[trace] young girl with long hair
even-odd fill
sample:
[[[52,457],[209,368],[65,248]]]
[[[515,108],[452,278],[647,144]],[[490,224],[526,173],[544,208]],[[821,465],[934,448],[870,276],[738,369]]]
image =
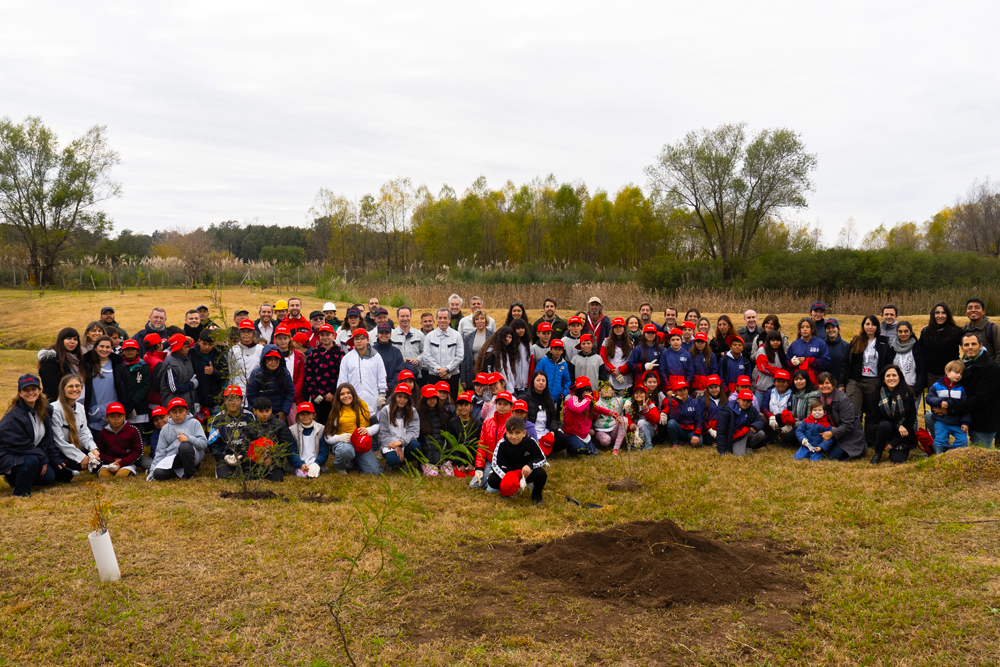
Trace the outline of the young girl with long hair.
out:
[[[396,468],[406,461],[415,463],[419,460],[420,444],[420,419],[413,405],[411,387],[407,384],[401,381],[396,386],[386,405],[380,410],[378,418],[380,426],[379,434],[379,442],[383,456],[389,468]]]
[[[632,340],[626,331],[625,320],[616,317],[612,322],[611,332],[606,339],[601,347],[600,354],[604,364],[608,371],[611,385],[616,393],[622,393],[631,386],[633,378],[628,366],[628,361],[633,348]]]
[[[377,415],[372,416],[369,406],[359,398],[355,387],[349,383],[342,383],[337,387],[325,425],[326,442],[331,446],[334,457],[333,466],[339,473],[345,474],[352,461],[357,469],[363,474],[381,474],[381,467],[371,450],[370,443],[361,437],[366,435],[373,439],[378,435],[380,427]],[[356,444],[352,444],[352,438]]]

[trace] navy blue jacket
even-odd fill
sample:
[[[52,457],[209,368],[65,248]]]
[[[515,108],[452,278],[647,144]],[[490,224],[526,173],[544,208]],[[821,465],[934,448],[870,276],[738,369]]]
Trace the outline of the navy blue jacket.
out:
[[[273,414],[281,412],[287,415],[291,412],[295,396],[295,386],[291,375],[288,371],[283,359],[269,381],[265,384],[263,376],[264,370],[264,358],[262,357],[260,366],[252,371],[247,382],[246,398],[248,407],[252,408],[256,399],[260,397],[266,397],[271,401]],[[281,376],[283,380],[283,389],[279,384],[277,377]],[[273,346],[267,345],[265,349],[265,353]]]
[[[52,428],[51,409],[44,422],[45,433],[37,448],[34,443],[35,433],[27,404],[20,398],[12,409],[0,421],[0,472],[4,472],[23,463],[25,456],[34,456],[38,458],[40,465],[60,466],[64,461],[55,444]]]
[[[743,428],[753,428],[758,431],[764,430],[764,422],[756,408],[751,404],[746,410],[742,410],[736,401],[731,401],[720,407],[717,423],[717,449],[719,454],[732,454],[732,441],[743,436],[736,434]]]
[[[407,368],[404,359],[400,350],[391,343],[382,344],[376,340],[372,345],[374,350],[378,353],[382,360],[385,367],[386,373],[387,391],[388,395],[392,394],[398,381],[398,377],[399,373]]]

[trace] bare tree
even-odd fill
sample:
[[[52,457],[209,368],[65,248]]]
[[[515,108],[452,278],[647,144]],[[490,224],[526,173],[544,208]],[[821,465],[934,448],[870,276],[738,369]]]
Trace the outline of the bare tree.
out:
[[[716,129],[688,133],[682,141],[664,146],[656,162],[645,169],[651,188],[663,192],[676,205],[691,208],[698,218],[708,254],[714,259],[722,259],[724,276],[732,277],[735,262],[745,260],[751,248],[754,237],[765,222],[787,208],[799,209],[807,207],[806,192],[814,190],[810,175],[817,165],[816,155],[807,152],[798,134],[786,129],[764,129],[748,140],[745,123],[723,125]]]
[[[951,222],[955,239],[959,248],[979,252],[1000,257],[1000,182],[985,179],[975,181],[969,189],[964,199],[958,201],[951,215]]]
[[[841,248],[846,248],[851,249],[858,242],[859,234],[855,219],[851,215],[839,232],[836,245]]]

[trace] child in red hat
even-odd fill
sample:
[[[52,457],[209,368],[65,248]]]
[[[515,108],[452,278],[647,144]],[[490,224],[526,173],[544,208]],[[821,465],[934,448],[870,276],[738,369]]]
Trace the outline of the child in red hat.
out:
[[[137,461],[141,457],[143,449],[141,434],[135,427],[126,421],[125,410],[121,403],[114,402],[108,405],[106,412],[107,425],[97,433],[95,440],[102,464],[97,474],[102,477],[128,477],[137,473]]]
[[[157,480],[162,481],[181,477],[189,479],[193,478],[206,453],[207,447],[207,439],[201,425],[190,413],[186,401],[181,398],[173,398],[167,406],[168,419],[158,437],[158,443],[148,476],[147,481]]]
[[[459,395],[456,404],[456,415],[450,419],[447,425],[447,432],[454,436],[460,449],[462,461],[455,461],[455,477],[463,477],[474,474],[473,460],[482,429],[482,422],[472,415],[474,395],[470,390]]]
[[[524,420],[519,417],[511,417],[506,421],[504,438],[498,443],[493,455],[492,470],[487,482],[487,491],[512,497],[519,489],[530,488],[532,501],[539,505],[543,503],[543,490],[547,480],[546,459],[537,442],[527,434]]]

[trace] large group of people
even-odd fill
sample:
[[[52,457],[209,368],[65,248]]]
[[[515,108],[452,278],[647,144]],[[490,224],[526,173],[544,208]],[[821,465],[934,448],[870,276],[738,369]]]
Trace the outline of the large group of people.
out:
[[[347,307],[342,321],[332,301],[307,316],[298,297],[259,305],[256,316],[238,308],[231,323],[213,321],[205,305],[185,312],[181,325],[168,325],[165,309],[153,308],[144,327],[129,337],[108,305],[84,329],[62,328],[51,346],[38,352],[38,372],[23,375],[0,426],[0,470],[16,496],[87,473],[109,478],[144,474],[151,481],[193,478],[208,455],[214,458],[216,476],[281,480],[287,475],[314,477],[329,472],[375,474],[410,465],[426,474],[469,478],[470,486],[508,495],[526,488],[541,503],[548,458],[561,452],[570,457],[664,446],[714,447],[719,454],[739,456],[771,444],[791,447],[796,459],[852,460],[872,453],[871,463],[906,461],[918,442],[918,411],[922,410],[934,454],[969,445],[991,447],[1000,427],[1000,328],[986,317],[982,300],[966,302],[967,325],[958,326],[947,303],[936,303],[920,332],[890,304],[863,319],[860,332],[848,342],[841,337],[840,324],[819,301],[786,333],[778,317],[747,310],[739,327],[725,314],[712,322],[695,309],[666,308],[659,323],[649,302],[627,317],[608,317],[599,296],[591,297],[584,310],[560,317],[555,299],[544,300],[541,317],[532,322],[523,303],[511,303],[501,323],[487,314],[481,296],[465,301],[455,293],[443,307],[414,316],[410,306],[395,308],[395,322],[377,298]]]

